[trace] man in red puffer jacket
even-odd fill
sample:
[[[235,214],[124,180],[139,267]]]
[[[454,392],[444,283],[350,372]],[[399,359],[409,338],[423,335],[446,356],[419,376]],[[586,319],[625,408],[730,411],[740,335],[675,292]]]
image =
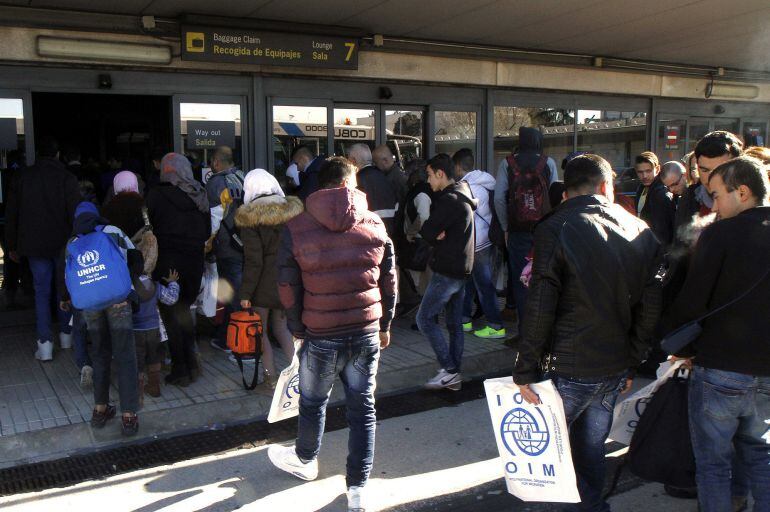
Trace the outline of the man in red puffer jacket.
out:
[[[286,309],[289,327],[295,337],[305,340],[300,352],[299,388],[300,394],[298,437],[294,447],[271,446],[267,453],[275,466],[305,480],[314,480],[319,472],[317,459],[324,427],[326,408],[335,376],[339,374],[345,388],[350,437],[346,479],[349,509],[366,510],[364,489],[373,463],[375,427],[374,388],[380,350],[388,346],[390,325],[394,315],[396,294],[396,276],[393,246],[380,217],[369,211],[365,194],[356,188],[356,167],[344,157],[331,157],[323,163],[319,172],[320,190],[310,195],[306,202],[306,211],[288,222],[284,231],[278,255],[278,284],[281,301]]]

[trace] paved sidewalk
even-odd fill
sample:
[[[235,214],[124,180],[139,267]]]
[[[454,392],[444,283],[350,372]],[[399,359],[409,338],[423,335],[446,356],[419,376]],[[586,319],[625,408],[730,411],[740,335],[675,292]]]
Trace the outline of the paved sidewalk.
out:
[[[53,362],[41,363],[33,358],[35,340],[33,328],[0,328],[0,467],[61,457],[70,454],[123,443],[265,417],[272,397],[272,391],[262,386],[253,391],[243,390],[239,369],[222,353],[211,349],[206,342],[199,343],[203,369],[201,378],[189,387],[163,386],[161,398],[145,397],[145,405],[140,414],[140,437],[128,440],[121,436],[118,422],[101,431],[93,431],[88,424],[93,406],[92,391],[79,386],[79,376],[71,351],[57,351]],[[382,353],[376,394],[385,395],[418,388],[439,369],[432,350],[425,337],[410,328],[411,318],[396,321],[393,329],[391,346]],[[470,378],[508,370],[513,362],[514,352],[502,344],[502,340],[488,341],[465,335],[464,376]],[[342,398],[341,386],[336,386],[332,404]],[[113,386],[110,397],[117,400],[117,391]],[[515,329],[510,323],[507,327],[510,334]]]
[[[64,488],[0,498],[0,507],[14,512],[91,510],[106,505],[113,511],[163,512],[201,511],[212,512],[238,510],[258,512],[345,511],[346,507],[344,473],[348,431],[344,429],[326,433],[319,458],[320,474],[315,482],[303,482],[272,467],[266,455],[266,447],[236,450],[179,463],[121,475]],[[554,511],[562,507],[547,504],[523,503],[505,493],[501,467],[485,400],[474,400],[455,407],[447,407],[378,422],[375,462],[369,487],[374,510],[423,511],[461,510]],[[676,500],[662,494],[662,486],[637,481],[611,500],[614,511],[623,512],[653,510],[667,512],[694,512],[697,508],[692,500]]]

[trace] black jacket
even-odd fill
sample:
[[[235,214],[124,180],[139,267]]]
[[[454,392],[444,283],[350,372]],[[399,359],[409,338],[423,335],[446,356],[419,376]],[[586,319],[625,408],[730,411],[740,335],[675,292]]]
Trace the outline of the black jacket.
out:
[[[75,208],[81,199],[77,178],[71,173],[55,158],[39,157],[34,165],[20,170],[9,194],[6,212],[6,232],[8,251],[15,251],[24,256],[53,258],[58,256],[70,236]]]
[[[660,242],[665,247],[667,247],[673,242],[674,230],[675,205],[672,195],[663,184],[658,175],[650,186],[645,204],[639,216],[642,220],[646,222]],[[638,206],[644,187],[640,186],[637,191],[635,201],[635,206],[638,212]]]
[[[757,207],[744,212],[733,218],[718,221],[705,229],[698,240],[685,284],[663,323],[666,333],[739,297],[761,278],[770,266],[770,207]],[[770,277],[766,277],[747,297],[702,322],[703,331],[690,350],[680,355],[695,355],[696,364],[705,367],[757,376],[770,376]]]
[[[369,210],[377,214],[382,219],[391,240],[395,235],[395,218],[397,202],[398,202],[396,190],[386,175],[376,167],[372,165],[367,165],[358,171],[357,176],[358,188],[366,194]]]
[[[300,185],[296,192],[296,196],[300,198],[304,202],[306,201],[308,196],[319,190],[318,175],[321,166],[327,157],[320,155],[309,164],[305,170],[299,173],[300,179]]]
[[[478,201],[472,197],[472,193],[469,186],[466,182],[459,182],[449,186],[434,196],[429,217],[420,230],[421,237],[434,247],[429,265],[433,271],[455,279],[464,279],[470,275],[473,266],[475,249],[474,212],[477,207]],[[443,232],[445,237],[442,241],[437,238]]]
[[[580,196],[565,201],[549,214],[537,225],[534,235],[534,259],[520,349],[513,374],[516,384],[528,384],[541,379],[540,364],[545,355],[550,354],[547,371],[570,377],[599,377],[613,375],[638,365],[646,356],[660,312],[660,286],[656,276],[660,258],[660,244],[647,226],[619,205],[610,203],[602,196]]]

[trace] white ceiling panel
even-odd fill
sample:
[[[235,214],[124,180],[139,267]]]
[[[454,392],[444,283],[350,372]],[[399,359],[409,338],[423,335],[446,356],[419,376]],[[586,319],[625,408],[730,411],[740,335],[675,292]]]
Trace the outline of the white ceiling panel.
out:
[[[358,0],[354,2],[347,0],[325,0],[314,2],[308,2],[304,0],[272,0],[255,11],[252,15],[259,18],[289,21],[294,21],[301,23],[339,25],[343,19],[348,19],[358,13],[370,9],[383,2],[383,0]]]

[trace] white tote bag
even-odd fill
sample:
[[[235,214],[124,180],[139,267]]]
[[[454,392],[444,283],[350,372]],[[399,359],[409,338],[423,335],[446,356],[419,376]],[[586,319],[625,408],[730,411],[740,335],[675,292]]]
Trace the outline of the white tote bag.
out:
[[[297,416],[299,412],[299,400],[300,396],[299,387],[299,352],[302,345],[301,341],[295,339],[295,351],[291,364],[281,372],[277,381],[268,417],[268,422],[272,423]]]
[[[638,424],[639,419],[653,395],[660,387],[664,383],[675,374],[684,361],[680,360],[672,364],[667,362],[661,363],[661,369],[665,370],[657,372],[658,378],[626,399],[616,405],[613,414],[613,421],[609,436],[609,438],[622,444],[629,445],[634,432]]]
[[[218,285],[218,275],[216,262],[206,262],[202,279],[200,291],[195,304],[198,314],[211,318],[216,317]]]
[[[568,430],[562,401],[551,380],[531,384],[530,388],[538,394],[542,403],[538,405],[531,405],[524,401],[517,386],[510,377],[485,380],[484,384],[495,436],[501,460],[501,466],[509,493],[524,501],[570,503],[581,502],[572,461]]]

